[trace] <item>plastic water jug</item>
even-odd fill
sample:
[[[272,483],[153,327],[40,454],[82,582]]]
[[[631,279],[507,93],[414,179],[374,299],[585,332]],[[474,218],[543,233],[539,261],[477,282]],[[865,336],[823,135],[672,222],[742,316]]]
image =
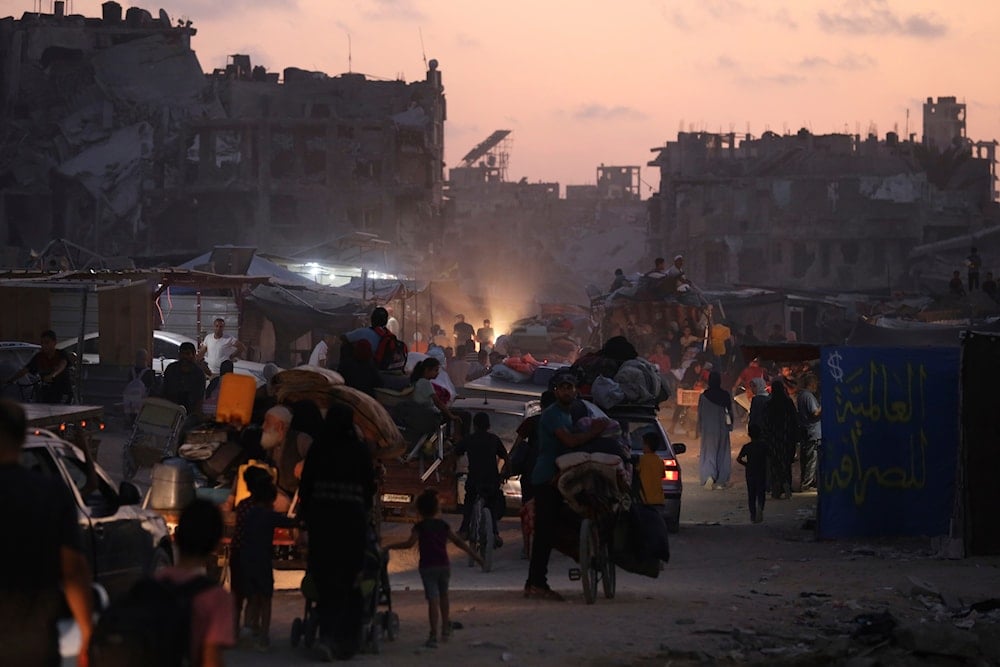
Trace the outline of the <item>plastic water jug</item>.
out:
[[[221,378],[216,411],[216,422],[238,425],[246,425],[250,423],[256,388],[256,380],[252,376],[233,373],[228,373]]]

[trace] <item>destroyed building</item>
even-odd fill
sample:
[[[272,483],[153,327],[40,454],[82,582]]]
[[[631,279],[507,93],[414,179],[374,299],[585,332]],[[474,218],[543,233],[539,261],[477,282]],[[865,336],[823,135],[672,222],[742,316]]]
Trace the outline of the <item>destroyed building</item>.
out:
[[[687,256],[686,270],[698,283],[709,285],[751,285],[781,289],[883,291],[915,288],[909,252],[917,246],[970,234],[996,224],[994,142],[971,143],[965,136],[964,106],[947,97],[925,105],[925,142],[918,142],[914,135],[903,141],[892,131],[883,139],[845,134],[815,135],[806,130],[783,137],[769,131],[759,138],[699,132],[680,132],[675,140],[653,150],[658,156],[648,164],[660,169],[660,190],[650,203],[652,252],[665,256],[680,252]]]
[[[508,301],[523,314],[531,314],[531,301],[587,302],[586,286],[590,283],[610,284],[614,269],[640,270],[646,250],[646,211],[639,195],[640,168],[636,166],[598,166],[593,184],[566,185],[566,196],[561,198],[559,182],[530,182],[526,179],[508,180],[510,130],[497,130],[467,153],[457,166],[450,168],[446,193],[451,231],[444,266],[451,266],[470,294],[480,296],[491,302]]]
[[[219,243],[250,244],[290,254],[323,244],[358,229],[419,249],[441,232],[445,98],[436,61],[430,61],[425,81],[374,80],[357,73],[334,76],[287,67],[282,77],[251,65],[249,56],[232,56],[228,66],[205,75],[190,45],[195,32],[188,20],[174,25],[163,10],[157,19],[142,9],[105,1],[100,19],[66,14],[64,2],[56,1],[52,14],[32,13],[0,20],[0,85],[4,101],[0,122],[0,241],[7,265],[25,262],[25,250],[42,248],[52,238],[65,238],[104,255],[190,255]]]

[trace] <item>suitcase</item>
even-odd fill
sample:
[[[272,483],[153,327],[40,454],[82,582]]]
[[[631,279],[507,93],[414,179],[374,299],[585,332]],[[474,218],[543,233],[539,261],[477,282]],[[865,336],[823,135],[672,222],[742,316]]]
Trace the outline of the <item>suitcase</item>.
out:
[[[207,459],[201,461],[199,467],[204,475],[213,481],[225,475],[230,469],[234,463],[244,456],[244,450],[239,444],[231,441],[227,441],[220,444],[213,454]]]
[[[256,389],[256,379],[252,376],[233,373],[228,373],[221,378],[220,387],[216,410],[216,421],[218,422],[243,426],[250,423]]]

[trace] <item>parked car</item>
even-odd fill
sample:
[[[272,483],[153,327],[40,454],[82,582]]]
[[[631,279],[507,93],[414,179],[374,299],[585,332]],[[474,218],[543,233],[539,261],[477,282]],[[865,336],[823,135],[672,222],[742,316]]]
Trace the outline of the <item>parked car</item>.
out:
[[[152,367],[156,373],[162,374],[166,367],[179,358],[179,348],[182,343],[189,342],[198,347],[197,341],[182,334],[160,330],[153,330],[153,348],[151,352]],[[99,364],[99,332],[92,332],[84,335],[83,353],[81,358],[83,364]],[[234,372],[247,375],[253,376],[259,386],[266,383],[263,373],[264,364],[242,360],[237,360],[234,365]],[[71,338],[58,343],[57,347],[77,355],[78,338]]]
[[[141,499],[139,489],[129,482],[122,482],[116,490],[108,474],[95,463],[88,463],[78,448],[47,430],[30,430],[20,458],[21,465],[42,475],[59,480],[67,487],[77,507],[78,520],[83,536],[84,549],[96,581],[104,586],[112,600],[124,594],[139,578],[173,562],[172,546],[165,520],[157,513],[140,507]]]
[[[38,344],[23,342],[0,342],[0,382],[7,379],[26,366],[30,360],[41,348]],[[24,376],[15,384],[4,386],[0,390],[1,397],[16,401],[25,401],[30,398],[31,386],[36,379]]]

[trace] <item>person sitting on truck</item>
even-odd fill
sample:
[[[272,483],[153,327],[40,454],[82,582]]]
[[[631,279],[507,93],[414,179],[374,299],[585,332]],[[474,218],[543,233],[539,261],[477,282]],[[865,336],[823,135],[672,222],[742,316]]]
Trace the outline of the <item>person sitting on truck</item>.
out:
[[[468,472],[465,484],[464,515],[459,534],[467,536],[472,510],[477,498],[483,497],[486,507],[490,510],[496,547],[502,546],[502,540],[499,533],[498,522],[504,510],[504,500],[501,488],[502,482],[498,467],[498,461],[508,462],[508,453],[499,437],[490,431],[490,418],[486,412],[477,412],[473,418],[473,433],[459,442],[455,449],[456,456],[468,455]]]
[[[29,361],[27,365],[5,381],[4,384],[10,384],[30,373],[39,376],[40,381],[34,402],[50,404],[68,404],[72,398],[73,390],[71,375],[72,364],[68,353],[56,347],[57,338],[54,331],[46,330],[41,333],[40,339],[41,349]]]
[[[666,277],[667,273],[665,263],[665,259],[661,257],[657,257],[654,261],[654,268],[645,274],[644,277],[658,280]]]
[[[625,276],[622,268],[617,268],[614,273],[614,278],[609,289],[609,293],[614,292],[623,287],[627,287],[632,285],[631,281]]]

